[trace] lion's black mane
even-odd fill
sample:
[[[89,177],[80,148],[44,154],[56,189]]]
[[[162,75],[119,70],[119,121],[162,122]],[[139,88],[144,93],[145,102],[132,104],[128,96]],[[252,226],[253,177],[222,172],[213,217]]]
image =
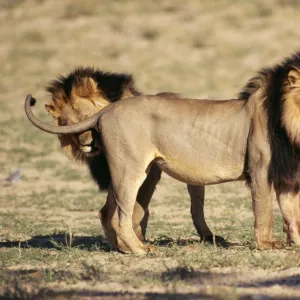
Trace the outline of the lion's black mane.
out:
[[[89,67],[79,67],[65,76],[61,76],[57,79],[50,82],[46,89],[49,92],[53,95],[62,91],[69,99],[71,93],[72,87],[82,79],[88,77],[93,79],[97,84],[98,89],[112,102],[115,102],[121,99],[125,91],[130,93],[134,96],[142,95],[135,87],[134,81],[132,76],[128,74],[113,73],[105,72]],[[100,190],[107,190],[109,186],[111,177],[107,161],[102,151],[99,155],[87,158],[87,163],[91,174],[93,178],[98,185]],[[100,134],[94,132],[92,134]],[[99,136],[95,136],[95,138],[99,138]]]
[[[294,188],[297,193],[299,189],[297,174],[300,169],[300,150],[298,146],[292,143],[288,137],[286,129],[283,125],[281,120],[283,111],[284,95],[284,89],[289,71],[294,68],[300,69],[300,52],[298,52],[272,68],[263,68],[256,76],[249,80],[239,95],[239,99],[249,99],[253,91],[254,91],[261,87],[264,102],[263,104],[268,116],[268,132],[271,149],[271,161],[268,173],[268,180],[270,184],[273,183],[275,188]]]
[[[63,90],[68,98],[70,97],[71,90],[74,85],[79,80],[87,77],[91,78],[96,82],[98,87],[111,102],[119,101],[125,90],[129,91],[135,96],[140,95],[140,92],[136,89],[134,85],[134,81],[131,75],[127,74],[115,73],[104,72],[100,70],[89,67],[77,67],[74,71],[70,72],[67,76],[61,76],[57,79],[50,82],[46,89],[46,90],[52,94],[59,90]]]

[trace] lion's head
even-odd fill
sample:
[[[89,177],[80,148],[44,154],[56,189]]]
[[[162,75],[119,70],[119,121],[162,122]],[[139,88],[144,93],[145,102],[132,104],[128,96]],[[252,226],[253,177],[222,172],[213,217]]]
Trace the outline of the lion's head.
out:
[[[134,86],[134,82],[131,75],[123,74],[106,73],[91,68],[78,68],[66,76],[62,76],[51,82],[46,89],[51,94],[52,98],[51,103],[45,105],[46,109],[52,116],[55,120],[57,125],[63,126],[77,123],[91,116],[111,103],[128,97],[140,95]],[[90,130],[77,135],[60,135],[59,139],[64,152],[70,157],[80,161],[86,161],[87,157],[96,156],[99,152],[99,145],[97,145],[96,132]]]

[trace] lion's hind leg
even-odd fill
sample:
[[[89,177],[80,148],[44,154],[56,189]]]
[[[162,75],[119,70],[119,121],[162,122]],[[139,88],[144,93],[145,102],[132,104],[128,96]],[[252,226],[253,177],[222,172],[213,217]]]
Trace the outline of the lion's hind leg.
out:
[[[105,235],[107,239],[112,246],[116,248],[117,246],[117,237],[115,232],[112,226],[112,219],[115,214],[116,208],[117,208],[112,191],[110,186],[108,192],[106,202],[99,212],[98,216],[102,225]]]
[[[204,207],[205,187],[203,186],[199,186],[187,185],[187,188],[190,196],[191,204],[191,212],[193,223],[199,235],[202,240],[207,239],[211,239],[209,238],[213,236],[213,234],[206,223],[204,215]]]
[[[112,191],[116,205],[116,209],[112,218],[112,222],[111,224],[117,236],[117,244],[125,245],[132,253],[139,254],[144,254],[150,250],[148,246],[147,248],[138,238],[133,229],[133,224],[132,220],[134,208],[138,191],[146,176],[145,169],[146,171],[146,165],[143,169],[139,163],[131,160],[132,163],[128,163],[121,164],[119,163],[110,165],[112,180]]]
[[[125,253],[129,253],[131,252],[129,248],[125,245],[123,241],[119,239],[114,228],[118,227],[119,221],[119,220],[118,216],[116,212],[117,208],[117,203],[115,199],[113,191],[111,186],[110,186],[108,191],[107,200],[104,206],[100,210],[98,215],[100,220],[106,237],[109,242],[113,247],[118,249],[122,252]]]
[[[299,200],[300,194],[298,190],[297,192],[291,191],[286,192],[277,192],[277,199],[280,207],[284,222],[284,230],[287,234],[287,241],[290,246],[293,243],[300,246],[300,213]]]
[[[207,242],[211,244],[215,242],[219,245],[223,246],[227,246],[228,244],[223,237],[219,236],[215,236],[209,228],[205,220],[204,210],[205,192],[205,186],[200,186],[186,185],[190,196],[191,204],[191,209],[190,209],[192,217],[193,223],[200,237],[201,241]]]
[[[151,167],[147,177],[140,188],[138,192],[137,199],[135,203],[132,220],[133,224],[133,228],[135,233],[141,242],[144,242],[147,226],[149,215],[149,211],[148,207],[150,202],[156,186],[160,179],[161,175],[161,171],[157,165],[153,164]],[[112,189],[109,188],[106,202],[99,212],[98,215],[106,237],[110,244],[114,247],[119,248],[123,252],[128,252],[129,250],[117,237],[115,230],[113,229],[112,222],[117,222],[113,218],[117,206]]]

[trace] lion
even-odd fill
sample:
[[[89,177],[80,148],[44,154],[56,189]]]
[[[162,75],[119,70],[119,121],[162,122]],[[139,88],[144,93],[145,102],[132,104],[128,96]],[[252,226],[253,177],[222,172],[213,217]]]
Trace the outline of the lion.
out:
[[[50,93],[52,100],[50,103],[45,105],[46,109],[55,120],[57,126],[62,126],[77,123],[98,112],[111,103],[131,97],[141,95],[136,87],[132,76],[127,74],[108,73],[92,68],[86,68],[80,67],[65,76],[61,76],[57,79],[50,82],[46,89]],[[107,190],[110,182],[110,177],[105,157],[99,150],[98,139],[96,138],[98,134],[95,130],[90,130],[76,134],[62,134],[58,135],[61,146],[67,156],[77,161],[87,164],[92,176],[98,185],[100,190]],[[145,240],[146,231],[149,215],[149,211],[148,207],[156,186],[160,179],[161,175],[161,171],[157,165],[153,164],[148,173],[147,177],[141,186],[138,193],[133,215],[134,231],[141,241]],[[207,241],[212,242],[213,238],[213,234],[207,225],[204,216],[204,187],[189,185],[187,186],[191,201],[191,212],[193,221],[200,238]],[[109,242],[116,247],[116,235],[107,221],[111,202],[110,197],[113,195],[109,194],[107,200],[104,206],[99,212],[99,217]],[[216,236],[218,243],[225,243],[221,237]],[[167,93],[161,93],[161,95],[170,96],[175,94]]]
[[[240,94],[239,99],[213,101],[209,100],[187,99],[177,96],[156,95],[131,97],[125,100],[112,103],[90,118],[76,124],[62,127],[43,128],[43,123],[35,118],[31,111],[31,95],[26,98],[25,109],[29,118],[34,125],[55,134],[77,134],[94,128],[99,134],[100,151],[104,156],[110,171],[109,199],[111,203],[105,224],[110,224],[117,236],[117,244],[121,249],[124,244],[131,253],[144,254],[150,249],[137,236],[133,228],[132,217],[138,191],[152,166],[156,165],[165,173],[178,180],[194,186],[201,186],[232,181],[245,181],[251,189],[254,218],[254,229],[256,245],[260,249],[281,248],[283,244],[273,239],[273,216],[272,205],[273,199],[277,198],[283,218],[288,239],[300,246],[299,181],[298,176],[300,161],[300,52],[271,68],[264,69],[248,82]]]

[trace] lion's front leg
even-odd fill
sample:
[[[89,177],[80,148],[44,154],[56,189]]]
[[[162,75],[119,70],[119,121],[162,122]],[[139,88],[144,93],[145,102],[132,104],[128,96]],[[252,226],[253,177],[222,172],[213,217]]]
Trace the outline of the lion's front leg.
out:
[[[115,232],[112,226],[112,219],[115,213],[117,206],[111,188],[111,186],[108,191],[107,197],[106,201],[104,205],[101,209],[98,214],[98,216],[102,225],[105,235],[109,242],[113,247],[117,247],[117,237]]]
[[[268,183],[267,176],[267,171],[265,168],[261,169],[258,168],[252,171],[251,177],[251,181],[252,203],[255,221],[254,224],[256,243],[258,248],[260,249],[281,248],[281,244],[273,240],[273,200],[277,197],[273,186]]]
[[[300,211],[299,202],[300,193],[293,191],[277,192],[277,199],[280,207],[284,222],[284,230],[287,234],[287,241],[289,245],[293,243],[300,246]]]
[[[139,189],[136,202],[134,207],[133,218],[133,228],[136,234],[141,241],[145,240],[146,231],[148,222],[149,214],[149,205],[157,184],[161,177],[161,171],[157,165],[153,164],[151,167],[146,179],[145,180],[142,185]]]

